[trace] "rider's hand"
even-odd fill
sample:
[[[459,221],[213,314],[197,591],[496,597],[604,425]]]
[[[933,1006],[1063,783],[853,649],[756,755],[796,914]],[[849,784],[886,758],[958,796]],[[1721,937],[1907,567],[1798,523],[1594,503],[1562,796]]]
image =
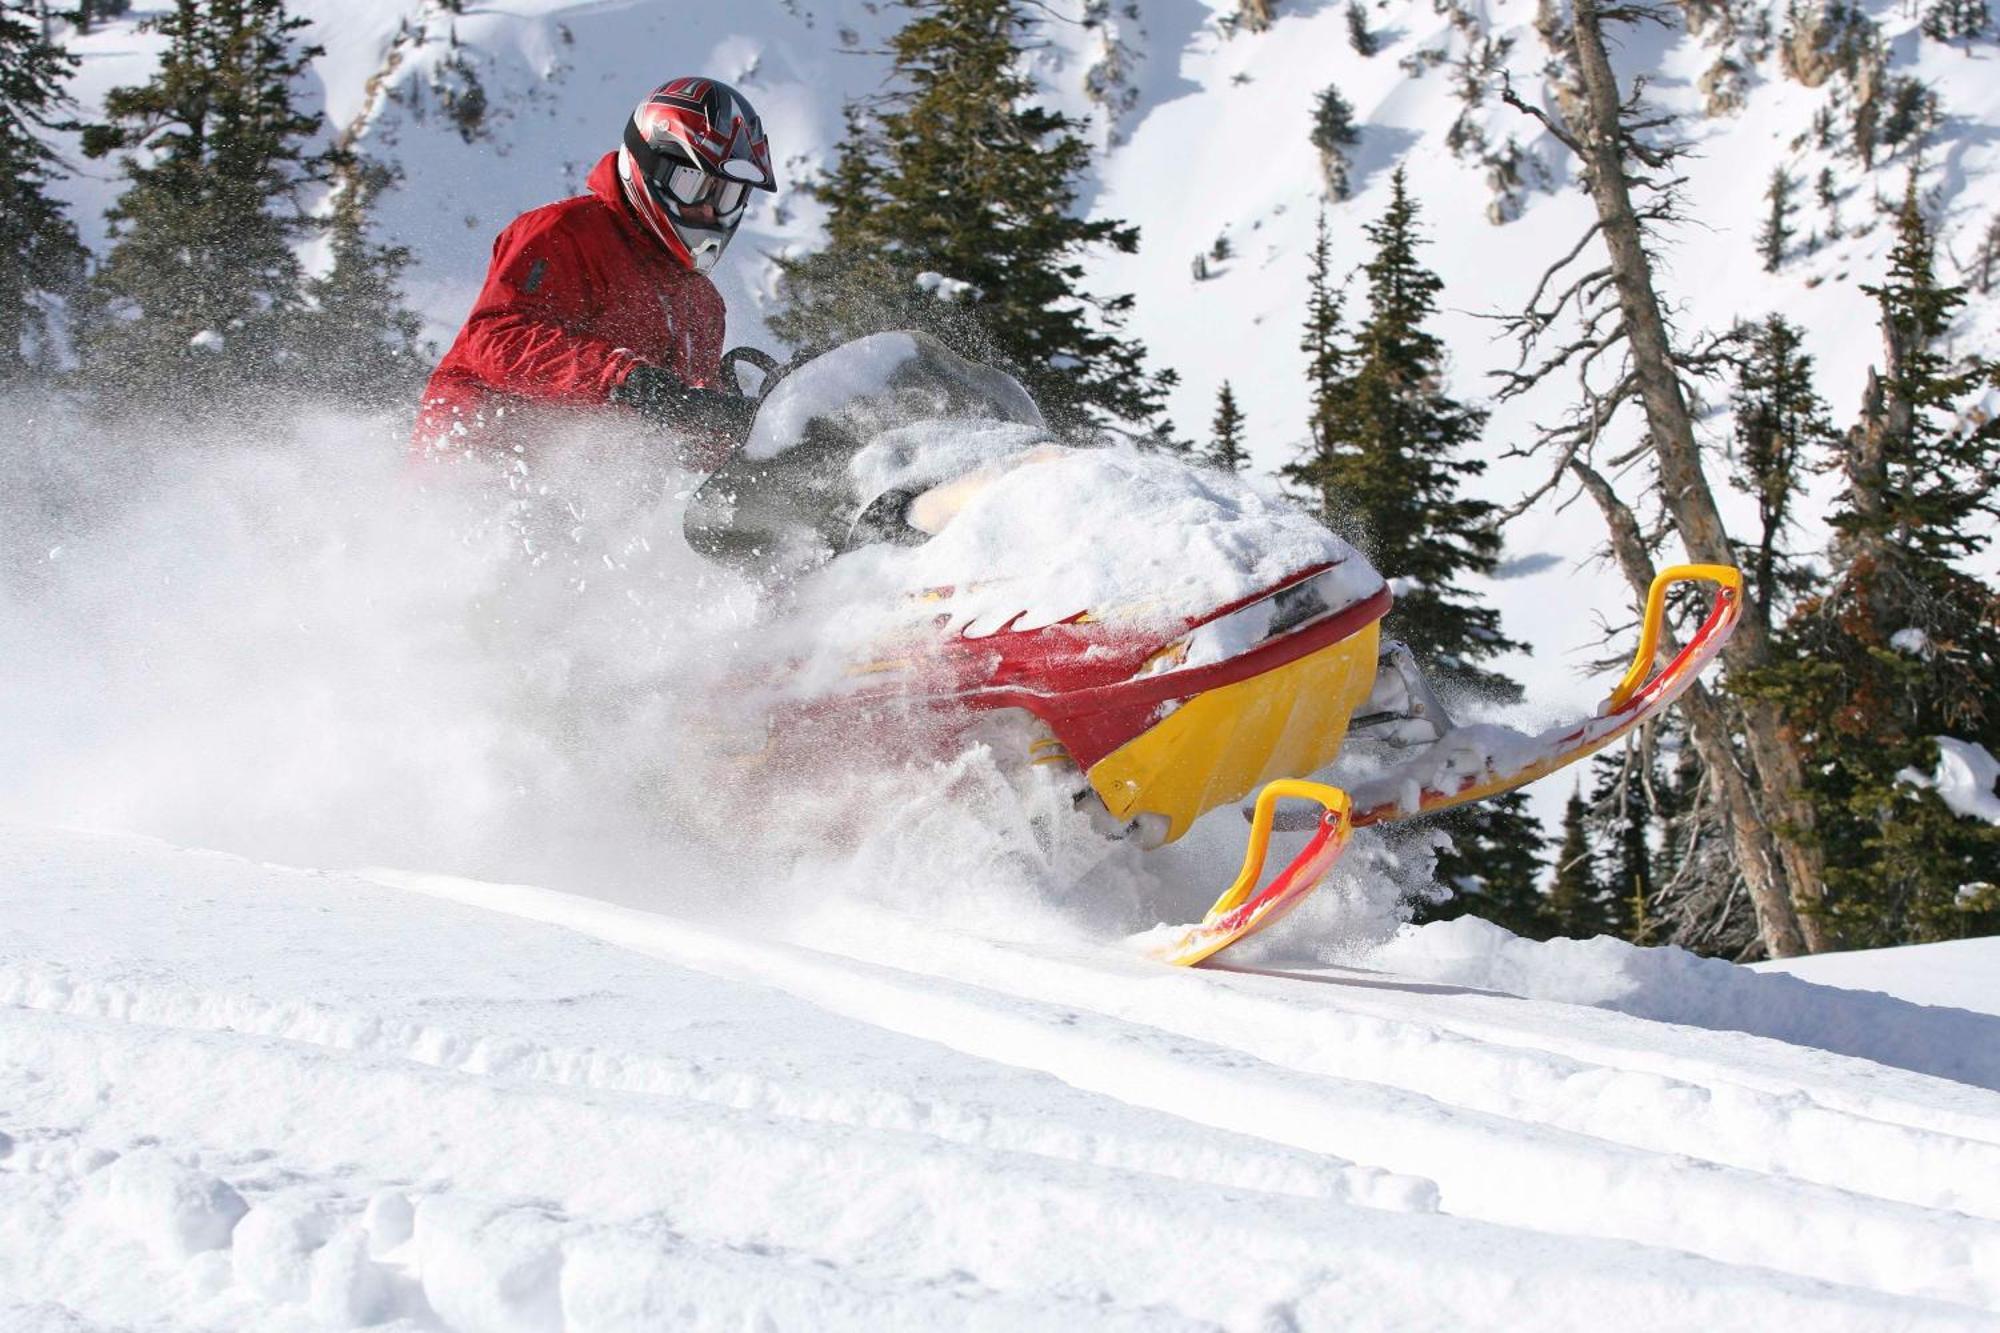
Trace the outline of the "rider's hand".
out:
[[[635,366],[609,396],[612,402],[630,406],[650,420],[673,429],[697,432],[739,442],[748,434],[756,403],[740,394],[689,386],[661,367],[643,364]]]

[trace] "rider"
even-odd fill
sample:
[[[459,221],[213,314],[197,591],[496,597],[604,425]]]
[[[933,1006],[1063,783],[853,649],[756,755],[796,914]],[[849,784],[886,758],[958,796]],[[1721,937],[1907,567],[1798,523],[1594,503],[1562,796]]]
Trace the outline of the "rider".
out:
[[[413,442],[418,451],[451,448],[493,425],[503,409],[530,403],[569,407],[611,405],[695,437],[695,463],[714,466],[747,429],[752,403],[720,381],[725,312],[722,298],[708,276],[746,210],[750,189],[775,190],[776,182],[762,122],[742,94],[712,79],[689,77],[669,80],[639,104],[625,128],[622,146],[599,161],[588,180],[589,192],[521,215],[498,236],[486,281],[471,314],[426,386]]]

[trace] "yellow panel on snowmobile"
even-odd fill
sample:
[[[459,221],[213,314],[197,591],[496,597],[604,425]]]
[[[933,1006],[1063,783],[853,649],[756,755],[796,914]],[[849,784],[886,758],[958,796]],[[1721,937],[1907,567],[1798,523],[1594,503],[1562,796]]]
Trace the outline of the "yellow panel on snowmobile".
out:
[[[1168,716],[1089,768],[1087,777],[1111,814],[1122,823],[1148,813],[1168,820],[1165,842],[1179,839],[1202,813],[1240,798],[1267,781],[1309,775],[1337,757],[1352,714],[1368,697],[1377,671],[1379,624],[1373,621],[1350,636],[1274,670],[1190,697]]]

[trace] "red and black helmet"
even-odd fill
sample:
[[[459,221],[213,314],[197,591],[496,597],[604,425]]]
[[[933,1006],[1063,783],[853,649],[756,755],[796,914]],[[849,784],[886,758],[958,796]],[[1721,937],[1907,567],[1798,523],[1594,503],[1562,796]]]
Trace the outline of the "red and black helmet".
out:
[[[669,252],[699,274],[708,272],[725,249],[744,213],[750,189],[776,190],[776,181],[762,122],[745,97],[727,85],[707,78],[688,77],[669,80],[638,105],[626,127],[618,164],[622,189],[632,209]]]

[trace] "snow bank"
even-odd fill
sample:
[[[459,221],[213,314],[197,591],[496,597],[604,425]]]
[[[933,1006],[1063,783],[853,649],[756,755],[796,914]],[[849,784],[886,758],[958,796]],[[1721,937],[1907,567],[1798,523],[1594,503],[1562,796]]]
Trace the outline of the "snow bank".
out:
[[[1839,1053],[2000,1091],[2000,1019],[1985,1013],[1929,1007],[1882,995],[1812,984],[1792,976],[1762,973],[1674,948],[1639,948],[1605,935],[1589,940],[1529,941],[1476,917],[1409,927],[1366,955],[1368,965],[1420,980],[1487,989],[1530,998],[1606,1008],[1663,1022],[1747,1033]]]
[[[1824,954],[1750,964],[1753,971],[1786,974],[1819,985],[1866,992],[1879,992],[1914,1004],[1962,1009],[2000,1017],[2000,936],[1868,950]]]

